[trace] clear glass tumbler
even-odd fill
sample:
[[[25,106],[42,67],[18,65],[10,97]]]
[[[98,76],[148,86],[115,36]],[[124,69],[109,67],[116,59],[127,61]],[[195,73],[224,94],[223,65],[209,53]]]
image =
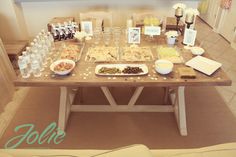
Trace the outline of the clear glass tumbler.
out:
[[[113,38],[115,46],[118,46],[120,42],[121,34],[122,32],[120,27],[114,27],[113,30],[112,34],[113,32]]]
[[[101,37],[101,31],[99,30],[94,30],[93,35],[94,40],[94,44],[97,45],[100,43]]]

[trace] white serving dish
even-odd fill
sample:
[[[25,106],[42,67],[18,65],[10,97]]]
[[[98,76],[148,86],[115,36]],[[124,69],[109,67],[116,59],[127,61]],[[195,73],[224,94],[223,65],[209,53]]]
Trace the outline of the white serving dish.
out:
[[[212,74],[218,69],[222,66],[222,64],[213,60],[209,59],[205,57],[199,56],[197,56],[193,58],[184,64],[186,64],[186,65],[191,67],[205,74],[210,75]]]
[[[159,73],[165,75],[165,74],[169,74],[173,69],[174,64],[170,61],[168,60],[158,60],[156,61],[155,62],[155,70]]]
[[[58,60],[54,62],[50,65],[50,70],[54,72],[55,74],[62,75],[66,75],[70,73],[74,68],[75,66],[75,62],[73,60],[65,59],[61,59],[59,60]],[[62,62],[63,62],[67,63],[72,64],[72,68],[68,70],[62,71],[56,71],[54,70],[55,66],[61,63]]]
[[[191,47],[191,49],[190,49],[193,55],[202,55],[205,51],[203,48],[199,47]]]
[[[148,66],[147,68],[146,64],[100,64],[98,65],[97,65],[95,69],[95,73],[96,75],[105,76],[139,76],[148,74]],[[128,66],[133,67],[138,67],[142,69],[143,71],[142,73],[134,74],[119,73],[113,74],[99,73],[99,71],[102,67],[113,68],[117,68],[121,70],[121,71]]]

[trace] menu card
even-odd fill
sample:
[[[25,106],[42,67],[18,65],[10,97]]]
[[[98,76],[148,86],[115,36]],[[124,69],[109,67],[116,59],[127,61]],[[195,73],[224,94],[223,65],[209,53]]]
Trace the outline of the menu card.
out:
[[[190,46],[194,46],[195,44],[196,37],[197,31],[192,29],[185,29],[184,36],[184,38],[183,43]]]
[[[153,36],[156,35],[160,35],[161,33],[161,28],[158,26],[145,26],[144,29],[144,34],[147,35]]]

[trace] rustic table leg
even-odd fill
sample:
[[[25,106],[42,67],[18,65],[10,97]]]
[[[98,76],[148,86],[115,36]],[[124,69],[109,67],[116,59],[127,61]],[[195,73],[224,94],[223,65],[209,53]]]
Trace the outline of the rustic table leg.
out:
[[[185,101],[185,96],[184,91],[185,87],[181,86],[179,87],[178,87],[177,91],[176,95],[177,94],[176,100],[174,104],[174,109],[175,115],[177,122],[180,133],[183,136],[187,136],[187,131],[186,118]]]
[[[169,95],[169,87],[164,87],[164,104],[167,104],[168,103]]]
[[[118,105],[117,104],[115,100],[109,90],[108,87],[103,87],[105,86],[101,87],[101,91],[102,90],[110,105],[114,107]]]
[[[58,127],[63,131],[65,131],[66,126],[69,116],[71,108],[72,102],[73,102],[74,94],[70,93],[69,89],[66,87],[60,87],[60,101],[59,112]]]
[[[78,89],[79,99],[80,103],[82,104],[84,101],[83,91],[83,87],[79,87]]]
[[[128,104],[128,106],[134,106],[142,91],[144,87],[142,85],[141,87],[137,87],[134,92]]]

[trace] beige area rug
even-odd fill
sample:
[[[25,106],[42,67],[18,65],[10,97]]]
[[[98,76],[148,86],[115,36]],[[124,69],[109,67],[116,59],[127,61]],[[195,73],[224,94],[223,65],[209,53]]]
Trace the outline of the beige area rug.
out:
[[[50,144],[37,144],[29,145],[24,142],[17,148],[53,148],[76,149],[110,149],[132,144],[144,144],[153,149],[160,148],[190,148],[206,146],[229,142],[236,142],[236,119],[226,105],[221,97],[213,87],[190,87],[186,89],[186,93],[188,136],[184,137],[180,136],[173,113],[80,113],[72,113],[66,130],[67,134],[65,139],[60,145]],[[37,88],[32,88],[7,130],[0,141],[0,147],[3,148],[5,143],[14,136],[24,133],[27,130],[23,130],[18,133],[14,133],[15,126],[27,123],[35,123],[35,129],[40,132],[49,124],[55,121],[57,122],[58,114],[59,92],[59,88],[47,88],[39,87]],[[144,102],[151,104],[162,98],[163,94],[162,89],[152,88],[146,88],[138,101],[139,104]],[[101,92],[98,88],[90,88],[84,90],[84,97],[86,97],[84,101],[93,104],[94,102],[107,104]],[[113,88],[112,90],[118,99],[122,99],[123,103],[127,101],[132,89],[119,89]]]
[[[0,115],[0,139],[6,130],[8,126],[11,122],[18,109],[21,105],[27,95],[30,88],[26,87],[24,87],[16,89],[11,101],[7,104],[6,105]]]

